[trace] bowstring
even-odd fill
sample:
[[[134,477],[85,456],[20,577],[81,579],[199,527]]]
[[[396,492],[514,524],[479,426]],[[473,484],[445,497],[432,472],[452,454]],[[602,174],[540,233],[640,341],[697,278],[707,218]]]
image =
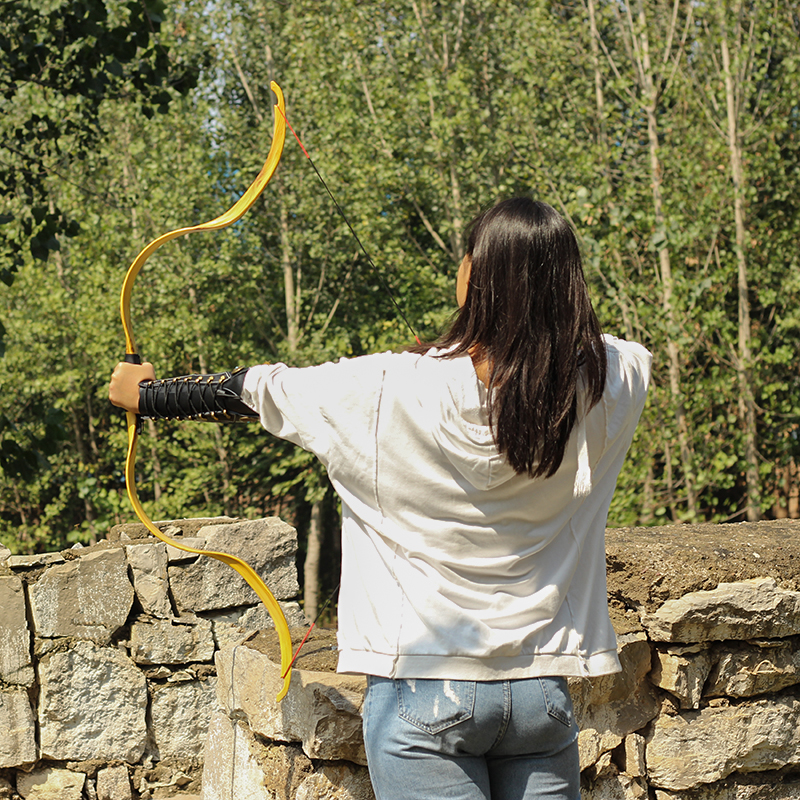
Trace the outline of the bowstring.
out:
[[[279,109],[284,118],[287,126],[294,136],[302,151],[308,160],[317,176],[344,222],[359,246],[374,273],[378,278],[382,286],[395,308],[397,312],[411,333],[417,343],[421,345],[420,339],[393,293],[382,271],[377,267],[332,191],[301,141],[299,136],[292,126],[283,110]]]

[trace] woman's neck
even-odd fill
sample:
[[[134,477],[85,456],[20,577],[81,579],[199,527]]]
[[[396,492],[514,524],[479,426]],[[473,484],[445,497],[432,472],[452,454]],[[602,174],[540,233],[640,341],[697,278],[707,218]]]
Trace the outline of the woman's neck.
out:
[[[489,386],[490,373],[487,359],[481,356],[476,347],[472,347],[469,352],[476,374],[478,378],[485,386]]]

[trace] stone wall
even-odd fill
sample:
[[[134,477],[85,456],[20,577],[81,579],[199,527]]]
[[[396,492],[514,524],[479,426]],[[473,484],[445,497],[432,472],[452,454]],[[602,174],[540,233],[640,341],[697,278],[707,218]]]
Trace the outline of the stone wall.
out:
[[[254,630],[271,627],[271,620],[252,589],[226,565],[169,547],[149,536],[140,524],[116,527],[107,539],[96,546],[34,556],[14,556],[0,547],[0,798],[21,797],[28,800],[124,800],[197,795],[200,789],[203,749],[213,708],[216,685],[215,653],[246,638]],[[230,552],[246,559],[265,579],[294,625],[306,624],[297,602],[296,532],[277,518],[243,521],[219,518],[158,523],[164,531],[192,546]]]
[[[592,681],[571,680],[571,689],[581,732],[579,740],[584,800],[797,800],[800,789],[800,522],[784,522],[608,531],[607,537],[609,589],[623,672]],[[335,662],[335,635],[323,632],[311,640],[294,673],[291,690],[280,705],[274,699],[281,685],[274,637],[265,633],[217,653],[219,709],[212,715],[205,755],[203,800],[372,800],[359,724],[365,680],[331,673]]]
[[[198,796],[201,772],[205,800],[372,800],[360,729],[364,679],[335,675],[335,632],[318,631],[304,648],[287,697],[280,705],[274,701],[280,685],[277,644],[270,622],[248,587],[225,566],[172,549],[147,537],[141,526],[129,525],[95,547],[30,557],[0,556],[0,799],[129,800]],[[585,800],[800,800],[800,522],[616,530],[607,532],[608,590],[624,671],[592,682],[573,680],[570,686],[582,731],[579,740]],[[240,521],[217,519],[163,523],[193,544],[243,555],[265,577],[301,634],[304,620],[296,603],[295,532],[279,520]]]

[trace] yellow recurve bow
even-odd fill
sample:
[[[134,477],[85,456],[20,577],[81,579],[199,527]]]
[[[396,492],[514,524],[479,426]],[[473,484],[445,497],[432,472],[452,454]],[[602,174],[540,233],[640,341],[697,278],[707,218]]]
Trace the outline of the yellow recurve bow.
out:
[[[282,90],[273,80],[271,87],[277,98],[275,108],[273,138],[268,156],[258,176],[234,205],[221,215],[208,222],[168,232],[150,242],[135,258],[128,270],[123,283],[120,302],[121,317],[126,339],[126,362],[141,363],[132,334],[130,307],[131,295],[134,281],[147,259],[163,244],[178,237],[195,232],[220,230],[239,220],[249,209],[264,189],[276,170],[283,150],[286,127],[285,105]],[[281,608],[274,596],[255,570],[242,559],[229,554],[192,548],[172,539],[161,532],[148,517],[139,500],[136,490],[134,468],[139,425],[137,415],[127,411],[128,448],[125,469],[125,478],[129,499],[138,517],[150,533],[165,543],[181,550],[214,558],[235,569],[248,583],[264,603],[275,625],[279,637],[283,683],[277,697],[278,702],[284,698],[288,690],[291,678],[292,646],[288,624]]]

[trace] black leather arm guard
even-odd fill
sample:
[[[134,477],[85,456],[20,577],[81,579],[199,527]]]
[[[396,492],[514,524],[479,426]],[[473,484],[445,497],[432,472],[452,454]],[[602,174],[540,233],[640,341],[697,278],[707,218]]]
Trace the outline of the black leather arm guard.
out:
[[[151,419],[185,419],[219,421],[247,421],[258,419],[259,415],[242,401],[241,394],[248,369],[240,367],[230,372],[205,375],[196,374],[166,379],[143,381],[139,384],[139,415]]]

